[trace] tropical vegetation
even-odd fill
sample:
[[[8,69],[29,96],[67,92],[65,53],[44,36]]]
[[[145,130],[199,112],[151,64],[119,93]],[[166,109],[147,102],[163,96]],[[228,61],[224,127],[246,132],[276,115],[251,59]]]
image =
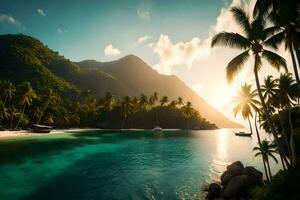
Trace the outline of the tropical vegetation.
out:
[[[35,90],[30,82],[24,82],[16,86],[10,80],[5,80],[0,83],[0,89],[1,93],[0,100],[0,123],[2,129],[12,129],[29,128],[33,124],[42,124],[51,125],[58,128],[75,127],[86,127],[109,128],[119,129],[122,128],[152,128],[157,125],[164,128],[199,129],[216,129],[215,125],[210,123],[200,115],[198,111],[193,108],[191,102],[185,102],[180,96],[178,99],[170,101],[167,96],[160,97],[156,91],[150,96],[142,94],[138,97],[125,96],[119,99],[109,92],[97,99],[93,96],[89,90],[84,90],[78,96],[72,97],[61,96],[58,91],[48,88],[41,90]]]
[[[256,88],[255,90],[251,90],[251,85],[245,83],[238,92],[233,102],[235,106],[233,109],[235,115],[241,112],[243,118],[249,122],[250,130],[252,134],[252,129],[251,118],[253,120],[258,141],[258,146],[253,148],[254,156],[262,158],[267,184],[263,187],[255,189],[252,194],[254,199],[287,199],[296,199],[297,193],[293,190],[297,181],[292,181],[286,185],[289,194],[285,191],[280,190],[280,192],[273,190],[281,185],[283,188],[287,178],[298,177],[299,183],[299,158],[300,153],[299,148],[300,109],[299,105],[300,91],[299,71],[300,67],[300,2],[292,0],[283,1],[277,0],[257,0],[252,15],[243,10],[241,7],[232,7],[231,11],[236,22],[240,26],[242,33],[222,32],[215,35],[212,39],[211,47],[222,46],[238,49],[242,51],[227,64],[226,71],[227,79],[230,84],[236,78],[243,68],[249,67],[252,72]],[[264,78],[263,83],[261,83],[262,78],[259,73],[261,69],[269,66],[280,72],[277,79],[270,75]],[[280,160],[283,172],[280,172],[274,176],[272,176],[269,159],[272,158],[276,163]],[[285,58],[278,53],[282,45],[290,56]],[[262,129],[271,136],[267,139],[261,140]],[[291,58],[291,63],[292,73],[288,71],[289,67],[286,60]],[[251,57],[253,60],[253,66],[245,64]],[[267,61],[268,65],[263,63],[263,59]]]

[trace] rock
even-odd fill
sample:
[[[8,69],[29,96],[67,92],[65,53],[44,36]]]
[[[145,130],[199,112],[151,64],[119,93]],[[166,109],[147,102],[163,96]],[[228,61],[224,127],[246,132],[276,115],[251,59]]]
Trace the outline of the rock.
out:
[[[223,196],[225,198],[232,198],[245,197],[247,196],[247,192],[249,185],[250,181],[250,177],[247,175],[239,175],[241,176],[236,176],[231,179],[228,184],[225,188]]]
[[[221,179],[221,184],[223,185],[227,185],[233,176],[227,171],[225,171],[221,176],[220,181]]]
[[[233,176],[238,176],[243,174],[244,167],[242,163],[239,161],[237,161],[231,164],[232,165],[227,166],[227,170],[229,174],[230,173]]]
[[[248,166],[244,168],[243,173],[244,175],[248,175],[250,177],[250,181],[252,186],[257,185],[258,185],[262,184],[263,180],[263,173],[253,167],[249,166]]]
[[[208,188],[208,192],[207,199],[212,200],[213,200],[220,197],[221,186],[219,184],[215,183],[211,183]]]

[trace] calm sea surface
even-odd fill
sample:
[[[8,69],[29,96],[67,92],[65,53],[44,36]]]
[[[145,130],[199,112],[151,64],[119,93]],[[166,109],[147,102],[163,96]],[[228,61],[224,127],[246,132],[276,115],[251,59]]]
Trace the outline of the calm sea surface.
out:
[[[208,183],[217,180],[227,164],[240,159],[246,165],[252,165],[263,171],[260,158],[253,158],[252,148],[256,145],[256,138],[236,137],[231,129],[221,129],[209,131],[166,131],[162,132],[142,131],[95,131],[67,132],[60,134],[52,134],[40,136],[29,136],[12,139],[0,138],[0,199],[6,200],[23,199],[46,200],[59,199],[63,200],[70,199],[75,200],[118,199],[122,200],[129,199],[201,199],[203,195],[202,188]],[[273,173],[279,169],[280,165],[273,165]]]

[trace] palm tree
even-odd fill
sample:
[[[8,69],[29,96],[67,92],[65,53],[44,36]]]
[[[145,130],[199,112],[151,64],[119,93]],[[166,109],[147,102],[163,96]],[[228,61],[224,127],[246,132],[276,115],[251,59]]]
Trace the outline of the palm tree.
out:
[[[4,106],[5,106],[8,99],[11,99],[13,97],[16,90],[16,89],[12,82],[7,80],[6,80],[1,83],[1,90],[0,90],[4,99],[3,98]]]
[[[265,161],[268,168],[268,169],[270,180],[272,180],[272,176],[269,161],[269,157],[273,158],[273,159],[277,164],[278,162],[278,161],[276,157],[275,158],[274,153],[277,153],[276,149],[276,145],[266,140],[263,140],[261,143],[261,145],[253,148],[253,152],[254,151],[258,153],[255,153],[254,157],[260,156],[261,155]]]
[[[297,7],[300,6],[299,2],[286,0],[287,1],[278,1],[273,5],[276,5],[276,9],[273,8],[269,15],[268,19],[275,25],[267,29],[266,34],[268,36],[272,36],[267,39],[265,44],[276,49],[278,48],[278,45],[284,42],[285,46],[285,49],[289,51],[291,56],[295,76],[299,87],[300,87],[300,80],[298,72],[295,54],[297,55],[299,64],[300,63],[299,41],[298,35],[299,33],[299,23],[296,22],[298,14]]]
[[[218,34],[213,37],[212,42],[212,47],[217,45],[221,45],[233,48],[238,48],[244,51],[229,62],[226,69],[227,79],[229,84],[241,70],[245,66],[245,62],[249,59],[250,53],[254,58],[254,62],[253,71],[255,78],[256,85],[259,97],[271,131],[274,137],[276,143],[279,147],[279,142],[276,130],[271,118],[270,114],[268,110],[261,91],[258,73],[262,66],[262,58],[266,59],[275,69],[279,70],[283,68],[287,70],[285,59],[273,52],[265,49],[264,48],[266,37],[264,28],[265,24],[264,20],[258,18],[254,18],[254,20],[250,21],[248,15],[242,9],[234,6],[231,10],[236,21],[239,24],[245,35],[245,36],[237,33],[227,32],[223,32]],[[280,154],[283,155],[283,153],[280,149]]]
[[[8,111],[10,118],[10,122],[9,129],[11,129],[13,124],[13,120],[21,115],[21,113],[13,106],[11,106],[8,110]]]
[[[37,123],[40,123],[41,119],[43,116],[45,111],[48,107],[50,105],[55,103],[57,99],[57,96],[52,89],[48,89],[47,88],[46,93],[42,98],[42,100],[43,104],[39,115],[38,116]]]
[[[1,121],[7,119],[9,116],[8,109],[5,107],[4,102],[3,103],[0,99],[0,128],[2,128],[2,124]]]
[[[184,105],[183,98],[182,97],[178,97],[177,100],[177,105],[181,106],[180,107]]]
[[[107,92],[103,98],[101,103],[103,103],[103,108],[107,111],[111,111],[113,107],[114,102],[114,98],[112,94],[113,93]]]
[[[127,127],[128,125],[127,119],[132,110],[132,105],[131,98],[129,96],[125,96],[122,101],[121,104],[121,109],[123,114],[124,120],[123,118],[122,129],[125,121],[125,124],[127,121]]]
[[[277,80],[278,79],[274,79],[272,75],[268,75],[264,80],[264,84],[261,87],[262,92],[263,94],[263,98],[264,98],[266,103],[268,103],[268,105],[272,104],[271,100],[275,97],[276,93],[278,90],[277,85],[278,87]],[[271,112],[271,109],[269,109],[269,112]],[[269,105],[268,107],[270,107]]]
[[[163,96],[161,100],[160,101],[160,105],[163,106],[168,103],[168,97],[167,96]]]
[[[183,112],[185,116],[187,119],[187,128],[189,128],[189,123],[188,125],[189,120],[193,114],[194,113],[194,109],[192,108],[192,104],[189,100],[187,103],[183,108]]]
[[[256,100],[257,92],[255,91],[251,91],[251,85],[247,85],[245,82],[245,85],[238,91],[238,95],[234,97],[234,102],[236,105],[234,109],[233,109],[235,117],[239,111],[240,112],[241,112],[243,118],[247,120],[248,120],[250,128],[251,134],[253,133],[252,128],[252,126],[250,120],[253,116],[253,111],[258,111],[258,105],[260,104],[258,100]]]
[[[146,95],[145,94],[141,94],[140,97],[139,102],[139,106],[140,104],[141,109],[146,109],[148,104],[148,99]]]
[[[172,108],[176,108],[177,104],[177,101],[173,100],[169,103],[169,105],[168,106]]]
[[[290,145],[292,166],[295,167],[296,161],[296,153],[294,141],[294,134],[293,127],[291,119],[290,107],[293,105],[293,101],[297,100],[296,99],[296,97],[294,95],[294,88],[292,87],[294,83],[294,81],[291,75],[292,74],[281,74],[279,79],[278,84],[279,89],[276,95],[278,98],[279,104],[281,108],[285,108],[286,111],[287,109],[288,115],[288,119],[290,127],[290,134],[291,132],[290,139]]]
[[[15,128],[18,128],[23,117],[26,106],[30,106],[32,103],[33,99],[37,98],[37,96],[35,92],[32,88],[30,82],[23,82],[20,87],[19,104],[21,107],[21,115],[19,120]]]

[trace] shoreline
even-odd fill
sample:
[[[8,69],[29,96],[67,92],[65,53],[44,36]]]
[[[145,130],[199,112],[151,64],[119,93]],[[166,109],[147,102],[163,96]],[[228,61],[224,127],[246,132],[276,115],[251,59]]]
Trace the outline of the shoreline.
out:
[[[10,131],[8,130],[4,131],[0,131],[0,140],[3,139],[13,138],[27,136],[43,136],[56,134],[60,134],[68,132],[77,132],[85,130],[85,131],[94,130],[104,130],[102,129],[84,128],[71,128],[69,129],[54,129],[49,133],[35,133],[30,130],[24,130]]]

